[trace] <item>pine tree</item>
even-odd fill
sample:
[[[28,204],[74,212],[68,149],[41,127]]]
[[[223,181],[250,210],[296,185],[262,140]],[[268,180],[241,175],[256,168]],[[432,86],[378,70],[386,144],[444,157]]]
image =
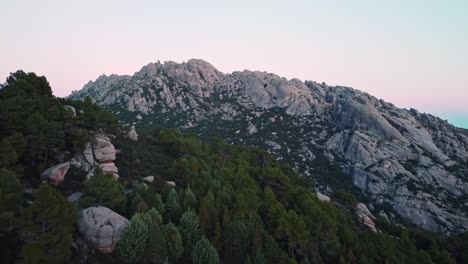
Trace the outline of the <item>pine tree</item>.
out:
[[[144,222],[140,214],[135,214],[131,219],[130,223],[124,230],[120,239],[117,244],[117,252],[124,262],[129,263],[139,263],[142,259],[146,251],[146,244],[148,237],[148,226]]]
[[[178,262],[177,261],[181,256],[183,252],[183,246],[182,239],[180,233],[178,229],[173,223],[170,223],[164,227],[164,235],[167,247],[167,253],[170,261],[174,263]]]
[[[198,216],[196,212],[192,210],[190,210],[183,213],[179,223],[180,232],[182,236],[183,240],[185,244],[185,248],[186,252],[190,252],[192,249],[192,245],[195,245],[198,240],[200,239],[201,233],[199,225],[199,220]]]
[[[157,225],[161,227],[162,227],[163,221],[163,219],[161,215],[156,209],[157,208],[153,208],[144,214],[142,218],[145,224],[149,227],[152,225]]]
[[[183,205],[185,210],[194,209],[196,208],[197,204],[197,200],[194,194],[189,185],[186,190],[185,192]]]
[[[166,201],[166,208],[172,220],[176,221],[179,218],[181,211],[180,201],[177,193],[175,189],[173,187],[169,192]]]
[[[155,208],[153,208],[143,215],[143,220],[148,227],[148,235],[145,254],[145,259],[150,263],[163,263],[166,256],[166,243],[163,232],[163,220],[161,216]]]
[[[198,242],[193,249],[192,254],[192,260],[194,264],[218,264],[219,262],[219,258],[218,254],[216,250],[207,239],[203,236]]]
[[[6,228],[10,227],[13,223],[14,218],[19,208],[19,203],[21,198],[21,194],[22,186],[15,174],[5,168],[1,168],[0,171],[0,228]]]
[[[52,187],[46,184],[42,184],[34,193],[34,200],[30,207],[23,210],[22,215],[22,223],[21,232],[24,238],[28,242],[23,249],[23,256],[26,263],[65,263],[71,255],[71,248],[74,225],[77,216],[75,208],[57,191]]]

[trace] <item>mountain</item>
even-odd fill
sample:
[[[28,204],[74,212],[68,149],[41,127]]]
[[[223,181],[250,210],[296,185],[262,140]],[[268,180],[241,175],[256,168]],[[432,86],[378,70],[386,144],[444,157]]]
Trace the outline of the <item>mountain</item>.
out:
[[[79,101],[55,97],[45,77],[19,70],[9,76],[0,94],[0,250],[3,263],[182,263],[439,263],[468,263],[468,232],[450,236],[392,223],[382,215],[374,216],[367,207],[338,184],[334,184],[331,197],[316,192],[314,180],[299,175],[287,164],[261,149],[229,144],[221,140],[201,141],[192,133],[183,134],[174,129],[155,129],[149,134],[122,127],[112,114],[88,100]],[[326,179],[344,180],[340,168],[323,157],[318,150],[314,150],[317,155],[309,165]]]
[[[468,230],[468,130],[458,128],[432,115],[421,113],[414,109],[402,109],[359,90],[341,86],[329,86],[324,83],[294,79],[289,80],[270,73],[247,70],[225,74],[203,60],[193,59],[183,63],[168,62],[148,64],[132,76],[104,75],[70,95],[70,99],[84,100],[87,96],[94,102],[112,111],[124,125],[135,126],[137,130],[148,131],[153,128],[172,127],[195,133],[202,139],[218,137],[232,143],[263,148],[274,154],[278,160],[283,160],[292,165],[303,176],[312,177],[318,181],[321,191],[330,194],[340,189],[355,186],[368,201],[369,208],[376,213],[382,213],[397,221],[401,221],[415,225],[427,230],[446,233],[458,233]],[[336,178],[324,173],[333,169],[321,166],[329,163],[339,169]]]

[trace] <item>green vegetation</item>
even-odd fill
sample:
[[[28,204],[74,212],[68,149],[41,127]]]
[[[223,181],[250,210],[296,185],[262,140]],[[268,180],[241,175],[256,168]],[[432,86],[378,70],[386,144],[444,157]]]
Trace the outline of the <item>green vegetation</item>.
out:
[[[122,212],[125,207],[126,203],[126,199],[125,192],[123,188],[119,182],[114,179],[112,175],[99,174],[84,182],[83,196],[80,202],[81,206],[84,208],[91,206],[96,206],[98,205],[107,207],[117,212]]]
[[[44,184],[39,187],[34,193],[34,199],[33,203],[22,211],[21,220],[21,234],[26,242],[23,248],[22,254],[24,258],[25,263],[64,263],[71,255],[71,244],[73,240],[72,236],[77,215],[74,207],[56,190],[48,185]]]
[[[373,233],[358,224],[352,210],[357,201],[362,201],[343,179],[338,168],[333,167],[320,155],[314,162],[315,172],[323,177],[330,177],[339,187],[332,199],[340,204],[319,202],[316,197],[313,181],[299,176],[289,167],[262,150],[230,145],[216,139],[209,142],[202,142],[192,135],[183,135],[173,129],[156,130],[150,135],[141,135],[138,142],[127,139],[113,116],[87,100],[76,102],[53,97],[46,78],[19,71],[10,76],[0,94],[0,251],[6,263],[83,263],[84,255],[82,248],[72,248],[72,241],[79,236],[74,227],[77,216],[76,209],[65,198],[69,193],[80,191],[84,194],[78,205],[85,207],[95,205],[109,207],[131,220],[111,255],[87,252],[89,263],[276,263],[468,263],[467,233],[447,238],[417,229],[399,227],[378,219],[376,224],[381,233]],[[116,134],[115,145],[121,151],[115,164],[119,167],[120,180],[116,181],[109,175],[98,175],[83,182],[71,181],[67,183],[68,178],[84,179],[83,172],[70,170],[62,187],[41,184],[40,175],[46,168],[68,160],[83,150],[83,145],[98,131]],[[142,178],[154,174],[154,183],[142,184]],[[73,106],[77,111],[76,117],[64,105]],[[165,181],[175,181],[176,187],[169,186]]]

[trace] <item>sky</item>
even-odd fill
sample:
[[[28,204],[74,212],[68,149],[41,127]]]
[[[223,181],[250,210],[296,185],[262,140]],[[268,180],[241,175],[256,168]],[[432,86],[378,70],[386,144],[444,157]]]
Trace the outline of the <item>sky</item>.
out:
[[[56,96],[65,96],[102,74],[132,74],[150,62],[171,60],[181,62],[194,58],[205,59],[224,73],[246,69],[272,72],[284,77],[325,82],[330,85],[343,85],[362,90],[404,108],[413,108],[439,116],[458,126],[468,128],[468,0],[395,0],[391,1],[359,0],[329,0],[325,1],[303,0],[247,0],[226,1],[214,0],[181,1],[177,0],[134,0],[130,1],[108,0],[82,0],[78,1],[48,0],[37,1],[0,0],[0,82],[4,82],[9,73],[20,69],[46,76]]]

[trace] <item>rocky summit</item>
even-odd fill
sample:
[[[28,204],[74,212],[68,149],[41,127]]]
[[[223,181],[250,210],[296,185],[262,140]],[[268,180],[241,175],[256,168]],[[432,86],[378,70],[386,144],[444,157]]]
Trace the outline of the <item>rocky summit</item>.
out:
[[[317,178],[321,192],[328,194],[333,193],[335,185],[317,173],[316,165],[324,160],[339,167],[351,184],[357,187],[368,199],[367,207],[373,212],[385,214],[431,231],[447,233],[457,233],[468,230],[468,130],[457,128],[445,121],[428,114],[421,113],[414,109],[402,109],[359,90],[341,86],[329,86],[324,83],[294,79],[289,80],[270,73],[247,70],[225,74],[203,60],[193,59],[183,63],[168,62],[148,64],[132,76],[104,75],[84,86],[82,90],[72,93],[69,98],[83,100],[87,97],[115,113],[124,124],[142,131],[156,127],[175,127],[183,131],[192,131],[202,138],[220,137],[229,142],[264,148],[290,164],[303,176]]]

